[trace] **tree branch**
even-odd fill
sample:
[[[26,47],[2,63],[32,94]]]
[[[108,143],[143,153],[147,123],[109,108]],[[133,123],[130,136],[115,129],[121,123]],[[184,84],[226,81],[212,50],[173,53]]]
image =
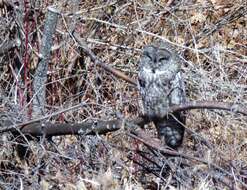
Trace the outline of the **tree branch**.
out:
[[[214,109],[225,110],[230,111],[234,113],[239,113],[245,115],[247,115],[247,107],[239,104],[228,102],[207,101],[206,101],[192,101],[179,105],[175,105],[171,107],[170,106],[169,112],[184,111],[194,109]]]
[[[55,32],[57,22],[59,14],[58,10],[54,8],[50,7],[48,7],[48,11],[47,16],[44,27],[44,32],[41,49],[41,53],[42,57],[39,61],[38,66],[35,72],[33,84],[34,96],[35,96],[33,102],[33,110],[34,116],[39,116],[46,112],[44,112],[44,108],[46,103],[45,88],[45,84],[47,80],[47,73],[48,65],[50,57],[50,53],[52,45],[52,39],[53,35]]]
[[[225,25],[230,23],[239,18],[244,17],[247,13],[247,9],[246,5],[241,5],[232,11],[228,13],[225,17],[221,18],[215,23],[214,23],[212,27],[203,29],[199,34],[195,36],[195,40],[197,43],[197,41],[202,39],[206,37],[211,35],[213,33],[218,30]],[[193,41],[194,40],[191,40],[187,42],[186,41],[185,46],[189,46]]]
[[[184,158],[188,160],[192,160],[203,163],[209,167],[211,167],[215,170],[213,171],[219,171],[225,174],[223,175],[225,176],[221,176],[221,178],[218,177],[217,179],[223,182],[229,186],[231,186],[231,181],[235,180],[240,183],[243,187],[247,188],[247,184],[245,184],[242,180],[238,179],[241,177],[237,176],[236,176],[219,166],[214,163],[213,163],[202,158],[192,156],[188,154],[187,154],[165,147],[159,139],[152,138],[142,130],[139,130],[133,131],[133,129],[129,135],[134,138],[140,141],[147,146],[159,151],[164,154],[173,155],[171,156],[176,156]],[[216,175],[214,175],[212,176],[216,178]]]
[[[22,133],[26,135],[37,136],[43,136],[43,135],[48,137],[51,136],[74,135],[87,135],[104,134],[118,130],[122,127],[126,126],[130,126],[129,125],[125,125],[125,122],[131,123],[131,125],[135,125],[138,126],[142,125],[145,121],[145,119],[141,118],[135,118],[137,119],[129,120],[115,119],[106,121],[102,120],[94,121],[95,122],[72,123],[65,123],[63,124],[59,123],[41,122],[37,122],[26,125],[25,125],[20,128]],[[15,133],[17,133],[13,130],[14,129],[10,130]]]
[[[49,123],[41,122],[45,117],[41,117],[43,118],[36,119],[25,123],[21,123],[16,125],[12,125],[12,122],[5,122],[7,126],[0,128],[0,133],[11,131],[13,132],[19,129],[24,133],[36,136],[45,135],[49,136],[66,135],[74,134],[79,135],[89,135],[97,133],[100,134],[105,134],[120,129],[124,122],[122,119],[118,119],[106,121],[88,122],[75,124],[75,123],[60,124],[58,123],[52,124],[54,123]],[[169,108],[169,113],[180,111],[184,111],[192,109],[217,109],[230,111],[234,113],[239,113],[247,116],[247,108],[243,106],[234,103],[230,103],[209,101],[193,101],[180,105],[175,105]],[[148,118],[143,117],[139,117],[131,120],[126,120],[126,122],[141,126],[149,122]],[[62,112],[65,112],[72,109],[67,109]]]
[[[112,73],[113,75],[126,81],[130,83],[130,84],[137,85],[136,81],[132,79],[120,71],[117,70],[113,68],[106,64],[96,56],[90,48],[89,49],[85,42],[81,39],[80,38],[77,34],[73,33],[73,37],[77,43],[79,47],[83,49],[83,50],[91,59],[95,64],[101,67],[108,72]]]

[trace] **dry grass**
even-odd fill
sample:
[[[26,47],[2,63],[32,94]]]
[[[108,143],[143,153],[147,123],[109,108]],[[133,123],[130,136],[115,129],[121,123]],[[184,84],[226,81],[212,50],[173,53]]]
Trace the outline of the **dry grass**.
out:
[[[209,100],[231,102],[247,105],[247,42],[246,15],[224,24],[209,35],[203,35],[199,40],[195,40],[197,35],[201,33],[205,28],[211,28],[216,25],[217,21],[224,19],[228,13],[235,10],[246,2],[240,0],[234,1],[223,1],[219,0],[209,1],[204,0],[190,1],[137,1],[67,1],[30,1],[28,9],[33,11],[29,25],[29,42],[32,48],[28,47],[28,82],[32,83],[33,75],[38,59],[36,55],[39,51],[40,43],[47,5],[54,5],[63,13],[59,20],[54,38],[54,45],[58,48],[53,51],[49,67],[47,90],[47,111],[46,115],[82,102],[87,102],[86,106],[76,111],[71,111],[49,119],[50,121],[65,122],[80,122],[101,119],[111,119],[117,117],[133,118],[139,114],[139,96],[136,88],[95,66],[85,54],[81,56],[73,40],[67,32],[73,30],[83,38],[87,40],[88,45],[99,58],[113,67],[122,71],[132,78],[136,78],[138,61],[142,48],[156,39],[161,38],[171,41],[181,53],[184,58],[184,62],[182,66],[189,100]],[[146,147],[123,130],[118,131],[104,136],[69,136],[53,137],[52,141],[42,139],[29,142],[28,146],[30,153],[28,160],[21,160],[16,154],[15,146],[19,143],[9,134],[2,134],[0,145],[0,189],[127,189],[230,189],[229,184],[235,189],[244,188],[242,183],[247,184],[247,122],[246,117],[225,111],[203,110],[194,110],[187,113],[187,127],[193,130],[196,134],[186,134],[183,146],[179,151],[215,164],[231,174],[228,175],[220,170],[201,162],[168,156]],[[24,35],[27,29],[22,21],[23,15],[17,11],[24,11],[23,7],[16,1],[18,9],[14,10],[3,5],[0,10],[0,46],[5,41],[20,38],[23,43],[17,48],[6,53],[0,57],[1,112],[7,111],[12,118],[19,120],[28,120],[28,99],[22,106],[20,94],[31,90],[29,85],[25,86],[23,78],[23,68],[20,63],[24,60],[25,50]],[[153,126],[148,126],[146,130],[152,137],[156,135]],[[205,139],[213,146],[209,148],[202,143],[201,138]],[[194,40],[190,46],[182,45],[190,40]]]

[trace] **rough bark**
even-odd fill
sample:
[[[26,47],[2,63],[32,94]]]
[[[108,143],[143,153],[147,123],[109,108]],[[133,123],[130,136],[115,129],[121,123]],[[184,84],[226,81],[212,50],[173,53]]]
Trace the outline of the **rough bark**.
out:
[[[34,77],[33,86],[34,95],[33,104],[33,116],[35,117],[45,114],[46,94],[45,95],[46,90],[45,85],[47,80],[47,76],[48,64],[50,59],[50,55],[52,44],[52,37],[55,32],[56,27],[59,14],[59,11],[51,7],[49,7],[44,27],[44,31],[41,48],[41,57],[38,64]]]

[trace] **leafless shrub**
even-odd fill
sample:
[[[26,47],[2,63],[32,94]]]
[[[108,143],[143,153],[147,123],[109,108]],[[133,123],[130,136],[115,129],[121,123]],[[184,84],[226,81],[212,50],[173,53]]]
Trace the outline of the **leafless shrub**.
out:
[[[48,6],[52,6],[61,11],[53,41],[47,76],[45,113],[40,117],[53,123],[84,122],[92,122],[117,118],[130,119],[140,115],[139,96],[135,86],[108,72],[91,60],[77,44],[72,34],[76,34],[85,42],[98,58],[112,68],[120,70],[132,79],[136,79],[138,61],[142,48],[157,38],[169,41],[176,46],[184,61],[182,68],[186,84],[187,96],[189,100],[232,102],[243,106],[247,105],[246,28],[246,12],[245,1],[186,1],[77,1],[8,1],[2,0],[0,4],[0,109],[1,128],[7,125],[4,121],[11,119],[12,125],[32,120],[32,106],[33,98],[32,83],[40,55],[40,48],[43,35],[44,21]],[[0,188],[5,189],[112,189],[224,189],[243,189],[247,187],[247,153],[246,149],[247,127],[246,116],[221,110],[192,110],[187,113],[187,134],[179,151],[169,151],[157,140],[155,128],[151,125],[145,126],[146,134],[121,129],[106,135],[42,137],[36,138],[19,134],[6,133],[1,135],[0,170]],[[65,112],[60,111],[81,103],[85,106]],[[7,52],[1,50],[11,43],[15,44]]]

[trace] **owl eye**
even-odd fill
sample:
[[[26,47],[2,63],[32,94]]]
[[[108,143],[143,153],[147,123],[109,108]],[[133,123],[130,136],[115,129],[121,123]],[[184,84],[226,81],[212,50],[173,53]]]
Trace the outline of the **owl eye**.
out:
[[[164,61],[168,61],[170,58],[170,56],[162,56],[164,57],[160,57],[159,60],[160,62]]]
[[[138,80],[139,82],[140,87],[145,88],[145,81],[139,78]]]

